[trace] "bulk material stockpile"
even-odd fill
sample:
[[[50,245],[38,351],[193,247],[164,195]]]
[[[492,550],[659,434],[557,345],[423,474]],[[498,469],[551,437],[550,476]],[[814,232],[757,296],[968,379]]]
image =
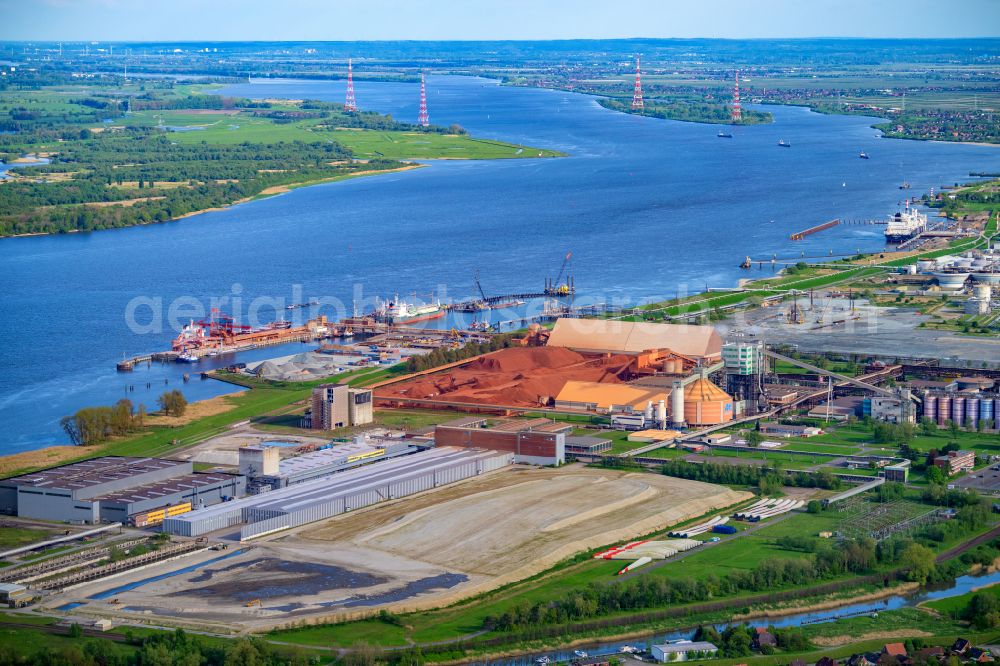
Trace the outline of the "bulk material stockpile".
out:
[[[662,560],[670,557],[680,552],[689,550],[703,544],[699,541],[687,539],[673,539],[675,540],[643,541],[636,541],[595,554],[594,559],[619,560],[635,560],[632,564],[619,571],[619,575],[635,569],[656,559]]]
[[[716,516],[705,522],[691,527],[669,532],[668,536],[687,539],[691,537],[706,533],[713,530],[715,526],[725,524],[730,519],[725,516]]]
[[[735,513],[734,516],[737,520],[745,520],[751,522],[758,522],[762,520],[780,515],[799,508],[805,505],[804,501],[800,500],[784,499],[785,500],[766,498],[750,506]]]
[[[171,534],[186,536],[196,536],[246,523],[240,530],[241,541],[339,515],[384,501],[403,497],[502,468],[513,463],[513,454],[477,449],[442,447],[399,458],[388,460],[234,501],[228,502],[164,521],[163,530]]]

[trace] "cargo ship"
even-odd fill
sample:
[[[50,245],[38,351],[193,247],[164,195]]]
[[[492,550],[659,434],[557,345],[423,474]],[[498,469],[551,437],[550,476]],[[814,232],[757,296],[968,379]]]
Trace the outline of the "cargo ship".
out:
[[[927,222],[927,217],[915,209],[911,209],[907,200],[904,211],[897,211],[889,220],[884,231],[886,243],[901,243],[913,238],[926,230]]]
[[[182,362],[191,362],[191,358],[197,359],[201,356],[220,351],[232,351],[301,340],[319,339],[330,336],[331,330],[324,315],[310,320],[301,326],[293,326],[291,322],[280,320],[258,327],[236,324],[233,317],[213,309],[209,319],[200,321],[189,320],[172,343],[172,351],[182,353],[176,359]]]
[[[374,314],[376,321],[392,325],[418,322],[440,318],[445,315],[445,309],[439,303],[421,304],[411,304],[399,299],[397,294],[395,299],[387,302],[377,309]]]

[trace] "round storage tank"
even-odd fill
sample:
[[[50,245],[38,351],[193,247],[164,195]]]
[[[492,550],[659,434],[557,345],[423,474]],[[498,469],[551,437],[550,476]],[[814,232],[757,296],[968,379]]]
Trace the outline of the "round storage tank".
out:
[[[1000,272],[986,271],[972,273],[972,278],[975,282],[993,285],[1000,285]]]
[[[936,420],[937,416],[937,402],[938,400],[936,396],[928,395],[924,397],[923,404],[923,417]]]
[[[700,378],[691,383],[685,390],[684,405],[685,422],[689,425],[714,425],[731,421],[733,417],[733,403],[732,398],[720,388],[705,378]]]
[[[955,290],[963,288],[966,281],[969,277],[969,273],[965,272],[937,272],[933,274],[937,281],[940,287],[944,289]]]
[[[980,420],[984,421],[988,424],[993,423],[995,419],[994,400],[989,398],[983,398],[980,403]]]
[[[939,425],[943,426],[947,420],[951,419],[951,404],[952,400],[950,396],[941,396],[938,400],[937,421]]]
[[[951,420],[955,423],[960,425],[963,423],[965,408],[965,398],[957,395],[952,401],[951,408]]]
[[[975,284],[973,287],[973,294],[975,298],[977,298],[989,301],[992,295],[992,287],[988,284]]]
[[[995,384],[994,380],[986,377],[972,376],[967,377],[959,377],[956,381],[959,391],[987,391],[992,388]]]
[[[969,428],[975,428],[976,425],[979,418],[979,406],[980,402],[979,398],[967,398],[965,404],[965,425]]]

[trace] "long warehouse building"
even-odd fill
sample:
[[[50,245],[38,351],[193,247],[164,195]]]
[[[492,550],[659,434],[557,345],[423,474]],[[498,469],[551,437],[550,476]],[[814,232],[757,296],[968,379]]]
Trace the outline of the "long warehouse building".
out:
[[[328,518],[384,501],[403,497],[502,468],[513,463],[513,457],[510,453],[450,447],[439,447],[425,451],[342,472],[167,519],[163,522],[163,531],[184,536],[198,536],[214,531],[246,524],[241,530],[242,540]]]

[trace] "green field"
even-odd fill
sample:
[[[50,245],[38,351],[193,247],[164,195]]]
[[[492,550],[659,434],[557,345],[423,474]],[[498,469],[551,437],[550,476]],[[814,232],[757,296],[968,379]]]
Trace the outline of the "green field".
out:
[[[143,111],[132,113],[113,124],[119,126],[166,127],[172,141],[184,144],[196,144],[204,142],[210,144],[268,143],[281,141],[324,142],[335,142],[352,149],[356,158],[407,159],[482,159],[548,157],[562,155],[554,151],[474,138],[466,135],[356,129],[348,128],[326,129],[321,120],[302,120],[289,123],[277,123],[269,119],[254,117],[247,112],[205,113],[179,110],[175,111]]]
[[[35,542],[43,540],[51,534],[49,530],[33,528],[3,527],[0,531],[0,548],[7,549],[15,548]]]

